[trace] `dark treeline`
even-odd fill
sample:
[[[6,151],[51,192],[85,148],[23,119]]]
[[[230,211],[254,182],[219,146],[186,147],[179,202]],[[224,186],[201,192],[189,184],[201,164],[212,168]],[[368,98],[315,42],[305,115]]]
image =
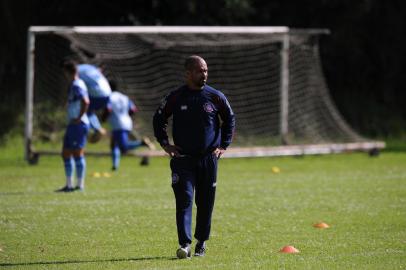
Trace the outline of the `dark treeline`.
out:
[[[0,137],[15,127],[21,118],[25,103],[26,31],[30,25],[161,25],[203,25],[286,26],[298,28],[329,28],[332,34],[322,39],[321,49],[323,65],[332,96],[340,111],[353,128],[365,135],[372,136],[400,136],[406,129],[406,92],[403,87],[406,40],[406,5],[404,1],[398,0],[383,1],[377,0],[308,0],[298,1],[286,0],[282,1],[262,0],[192,0],[184,1],[166,0],[98,1],[80,0],[63,1],[39,0],[1,0],[0,5],[0,120]]]

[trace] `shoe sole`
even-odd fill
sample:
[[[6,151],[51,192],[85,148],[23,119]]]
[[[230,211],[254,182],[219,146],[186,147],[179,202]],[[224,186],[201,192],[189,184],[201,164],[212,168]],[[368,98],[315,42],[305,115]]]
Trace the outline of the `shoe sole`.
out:
[[[196,253],[193,255],[196,257],[204,257],[205,255],[206,254]]]
[[[75,190],[72,188],[63,188],[65,189],[61,189],[55,190],[55,192],[64,193],[74,192],[73,191]]]

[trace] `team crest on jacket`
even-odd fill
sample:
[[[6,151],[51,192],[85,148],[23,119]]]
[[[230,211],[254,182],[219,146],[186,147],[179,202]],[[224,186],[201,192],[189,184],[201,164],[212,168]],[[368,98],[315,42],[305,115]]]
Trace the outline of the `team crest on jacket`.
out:
[[[213,105],[212,104],[207,102],[207,103],[204,104],[203,107],[206,112],[210,113],[214,111]]]

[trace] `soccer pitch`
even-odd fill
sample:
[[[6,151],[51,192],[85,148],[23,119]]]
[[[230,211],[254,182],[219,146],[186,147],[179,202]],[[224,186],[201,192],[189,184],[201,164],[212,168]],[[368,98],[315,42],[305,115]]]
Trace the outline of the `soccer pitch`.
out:
[[[120,171],[112,173],[108,170],[111,166],[109,158],[87,157],[87,168],[86,191],[63,194],[52,192],[65,184],[62,162],[58,157],[41,157],[39,166],[26,165],[21,156],[21,152],[9,147],[1,150],[0,163],[0,268],[5,269],[406,269],[406,153],[386,152],[373,159],[364,154],[343,154],[339,155],[274,158],[226,159],[220,161],[215,209],[213,215],[212,233],[206,257],[187,260],[176,260],[177,241],[175,219],[175,207],[167,158],[154,158],[149,167],[139,167],[139,158],[129,157],[123,158]],[[278,252],[285,245],[292,245],[301,251],[296,254],[284,254]],[[327,229],[316,229],[311,225],[323,221],[332,226]],[[101,173],[102,177],[91,176],[95,172]],[[104,171],[110,173],[111,177],[102,176]],[[275,173],[272,167],[278,167],[281,171]]]

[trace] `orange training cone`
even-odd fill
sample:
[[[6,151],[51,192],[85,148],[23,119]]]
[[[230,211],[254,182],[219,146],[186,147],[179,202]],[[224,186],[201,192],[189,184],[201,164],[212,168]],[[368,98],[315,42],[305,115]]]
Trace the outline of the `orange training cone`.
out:
[[[327,224],[323,222],[320,223],[314,224],[313,227],[322,229],[331,227]]]
[[[299,253],[300,251],[293,246],[287,246],[283,247],[280,251],[282,253]]]

